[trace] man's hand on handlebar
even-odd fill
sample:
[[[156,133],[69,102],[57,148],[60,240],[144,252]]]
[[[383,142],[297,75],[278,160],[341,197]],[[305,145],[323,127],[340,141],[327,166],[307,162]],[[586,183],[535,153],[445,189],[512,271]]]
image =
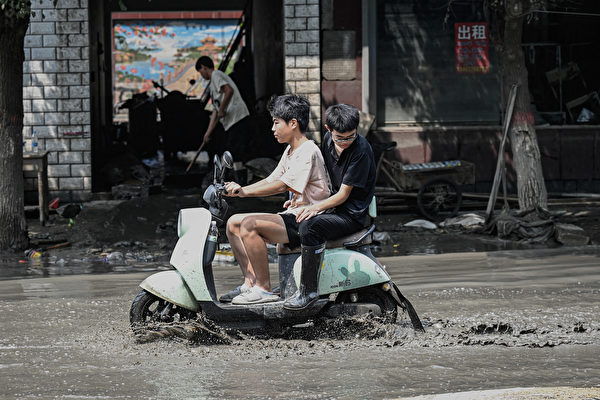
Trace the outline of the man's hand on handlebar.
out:
[[[225,185],[225,192],[223,193],[225,196],[234,197],[244,197],[245,195],[244,191],[242,187],[242,186],[235,182],[226,182]]]

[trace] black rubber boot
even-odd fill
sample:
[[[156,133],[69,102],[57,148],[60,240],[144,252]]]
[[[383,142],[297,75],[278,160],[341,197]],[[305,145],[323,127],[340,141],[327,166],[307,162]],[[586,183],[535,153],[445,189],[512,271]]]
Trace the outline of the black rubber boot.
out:
[[[283,307],[288,310],[302,310],[313,304],[318,298],[318,277],[324,256],[325,244],[314,246],[306,246],[302,245],[302,267],[299,287],[294,295],[289,298],[284,302]]]

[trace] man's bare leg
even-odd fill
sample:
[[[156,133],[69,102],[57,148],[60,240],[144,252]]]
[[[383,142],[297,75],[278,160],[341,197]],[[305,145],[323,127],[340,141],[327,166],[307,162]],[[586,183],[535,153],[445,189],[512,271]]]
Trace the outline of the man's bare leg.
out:
[[[253,267],[249,260],[240,235],[240,227],[243,219],[249,216],[263,215],[267,215],[269,214],[255,213],[245,213],[241,214],[236,214],[230,217],[228,220],[226,228],[226,234],[235,257],[240,266],[244,278],[244,282],[246,286],[250,287],[254,286],[256,279]]]
[[[276,214],[256,214],[247,216],[242,221],[240,227],[240,235],[248,260],[248,265],[252,265],[256,285],[263,290],[269,292],[271,291],[269,268],[268,267],[268,256],[266,242],[275,243],[288,243],[289,241],[284,222],[281,216]]]

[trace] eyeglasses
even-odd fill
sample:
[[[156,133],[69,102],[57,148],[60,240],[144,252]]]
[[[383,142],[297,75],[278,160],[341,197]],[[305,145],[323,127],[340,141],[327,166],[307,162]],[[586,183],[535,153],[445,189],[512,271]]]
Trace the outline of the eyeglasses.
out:
[[[347,143],[352,141],[356,139],[357,135],[357,134],[356,130],[353,135],[348,137],[343,138],[339,138],[334,135],[331,131],[328,132],[332,133],[332,140],[337,143]]]

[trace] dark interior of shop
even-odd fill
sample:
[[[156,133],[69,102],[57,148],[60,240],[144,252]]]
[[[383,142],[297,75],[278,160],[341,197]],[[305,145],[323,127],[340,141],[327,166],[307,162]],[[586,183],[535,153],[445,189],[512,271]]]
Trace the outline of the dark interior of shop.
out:
[[[541,120],[537,122],[554,125],[569,124],[596,124],[600,122],[600,100],[598,91],[600,90],[600,59],[598,55],[600,51],[600,4],[596,1],[587,1],[583,7],[573,8],[551,8],[548,13],[536,13],[524,27],[523,44],[525,58],[529,73],[529,86],[532,99]]]
[[[220,65],[215,65],[215,69],[222,69],[234,80],[250,112],[251,128],[256,146],[248,150],[253,158],[270,157],[281,153],[281,147],[270,133],[270,117],[266,109],[266,104],[271,95],[283,93],[283,57],[282,40],[268,41],[264,38],[282,37],[282,7],[263,1],[231,0],[212,2],[126,0],[116,1],[90,2],[90,33],[93,39],[90,50],[92,99],[92,168],[94,192],[106,192],[118,185],[131,183],[152,185],[159,184],[199,187],[207,177],[208,167],[207,162],[191,163],[191,157],[199,149],[210,118],[210,112],[204,106],[211,101],[200,93],[187,94],[201,76],[190,79],[187,90],[175,90],[164,87],[159,79],[152,80],[152,87],[132,92],[121,98],[114,98],[114,23],[117,15],[132,15],[131,19],[140,18],[177,18],[179,11],[183,25],[195,15],[208,15],[206,21],[226,15],[238,26],[234,32],[228,33],[227,46],[221,46]],[[209,159],[225,150],[222,127],[218,124],[212,140],[203,150],[207,150]],[[255,66],[255,59],[271,59],[268,66]],[[231,19],[235,13],[241,15],[237,21]],[[206,160],[206,154],[200,154],[199,160]],[[267,17],[270,24],[260,23]]]

